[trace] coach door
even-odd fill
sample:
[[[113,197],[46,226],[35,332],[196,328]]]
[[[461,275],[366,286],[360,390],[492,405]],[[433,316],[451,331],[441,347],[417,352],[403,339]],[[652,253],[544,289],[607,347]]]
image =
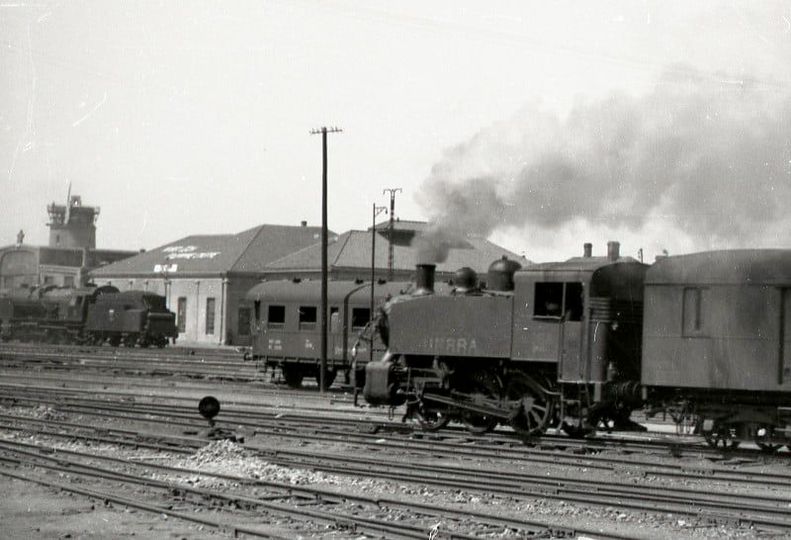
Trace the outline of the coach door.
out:
[[[791,384],[791,288],[782,289],[782,298],[781,321],[780,351],[779,382],[782,386]]]

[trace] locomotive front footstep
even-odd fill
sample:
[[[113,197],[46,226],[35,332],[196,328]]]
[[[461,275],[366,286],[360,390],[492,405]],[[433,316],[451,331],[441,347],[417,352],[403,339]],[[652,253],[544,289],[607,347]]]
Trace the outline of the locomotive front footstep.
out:
[[[221,409],[220,403],[214,396],[205,396],[199,401],[198,410],[202,417],[208,420],[209,428],[199,435],[210,440],[227,440],[240,443],[244,443],[244,437],[237,434],[232,430],[216,426],[214,418],[218,415]]]

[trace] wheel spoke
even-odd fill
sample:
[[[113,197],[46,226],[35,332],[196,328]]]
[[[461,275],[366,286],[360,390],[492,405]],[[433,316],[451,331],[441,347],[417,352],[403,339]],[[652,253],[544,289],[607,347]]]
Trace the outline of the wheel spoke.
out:
[[[530,437],[545,431],[550,419],[553,403],[544,393],[538,390],[539,386],[525,374],[520,372],[513,372],[510,377],[506,392],[507,400],[518,403],[518,407],[511,421],[511,425],[516,432],[524,437]]]

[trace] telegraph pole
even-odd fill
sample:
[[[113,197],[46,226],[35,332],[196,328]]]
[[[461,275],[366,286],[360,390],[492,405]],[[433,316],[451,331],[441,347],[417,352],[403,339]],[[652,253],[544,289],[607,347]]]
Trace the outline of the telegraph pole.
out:
[[[329,128],[323,127],[311,130],[311,135],[322,134],[323,167],[322,184],[322,243],[321,256],[322,260],[321,281],[321,351],[319,381],[320,392],[324,393],[326,389],[326,384],[328,332],[327,316],[328,312],[328,258],[327,254],[328,246],[327,201],[327,133],[339,133],[343,131],[336,127]]]
[[[395,197],[397,192],[402,192],[402,188],[386,188],[382,190],[384,194],[389,192],[390,198],[390,211],[389,228],[388,239],[389,243],[388,250],[388,281],[393,281],[394,248],[393,243],[395,210]]]

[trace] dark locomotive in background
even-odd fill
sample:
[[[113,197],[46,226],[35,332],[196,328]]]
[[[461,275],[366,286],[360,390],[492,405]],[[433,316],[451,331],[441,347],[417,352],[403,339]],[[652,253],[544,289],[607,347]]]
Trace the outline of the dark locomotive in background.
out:
[[[120,292],[113,286],[76,288],[70,287],[49,286],[13,289],[0,293],[0,340],[5,341],[14,340],[32,342],[59,343],[104,344],[147,347],[152,346],[162,347],[178,336],[174,313],[166,308],[164,297],[153,293],[142,291],[130,291]]]
[[[711,445],[729,447],[750,439],[769,451],[791,441],[791,250],[746,250],[716,251],[662,258],[651,266],[618,255],[618,243],[610,243],[608,257],[592,257],[589,244],[582,257],[520,268],[513,260],[494,261],[483,284],[470,269],[460,269],[453,283],[434,290],[432,265],[419,265],[416,286],[396,282],[377,289],[376,305],[392,295],[379,312],[373,337],[369,327],[360,333],[363,317],[370,312],[370,289],[358,282],[332,282],[330,367],[333,373],[355,367],[367,401],[388,406],[407,405],[407,414],[427,429],[437,429],[452,420],[462,422],[473,432],[486,432],[502,422],[528,438],[554,425],[573,435],[583,435],[599,427],[636,427],[629,418],[634,409],[669,413],[676,421],[704,435]],[[319,356],[315,311],[319,304],[318,282],[260,284],[247,298],[256,304],[254,356],[283,369],[289,384],[300,385],[303,375],[317,376]],[[355,306],[366,311],[354,316]],[[351,348],[358,332],[363,337]]]

